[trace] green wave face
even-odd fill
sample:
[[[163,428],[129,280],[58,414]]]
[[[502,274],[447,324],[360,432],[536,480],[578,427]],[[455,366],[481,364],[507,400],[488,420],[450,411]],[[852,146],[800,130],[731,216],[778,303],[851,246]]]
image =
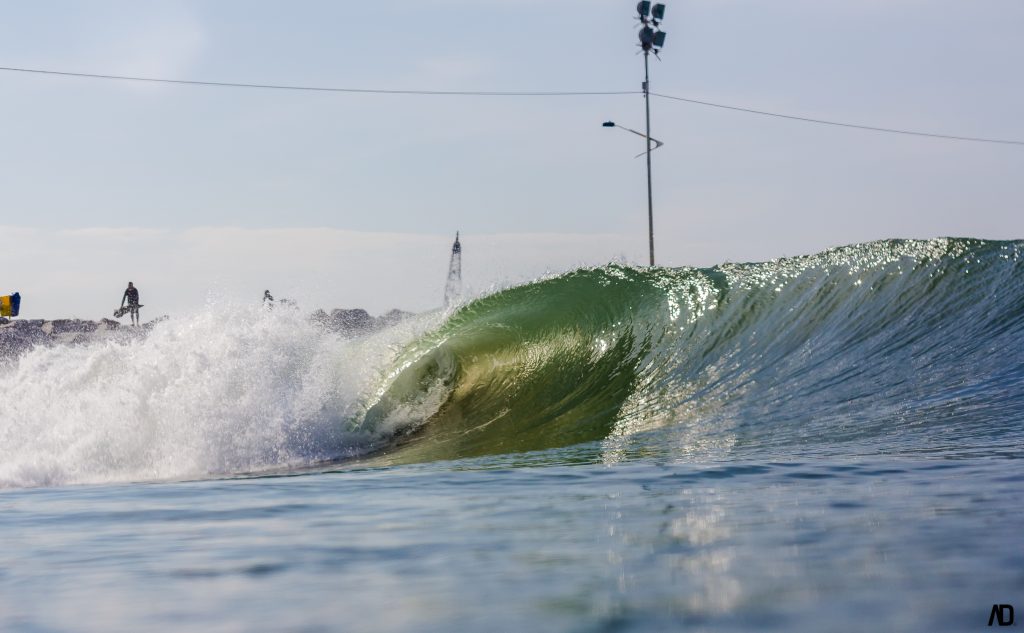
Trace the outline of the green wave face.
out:
[[[640,364],[653,347],[649,318],[658,316],[665,298],[643,271],[615,266],[600,269],[580,271],[500,292],[469,304],[452,316],[442,329],[407,350],[396,376],[363,419],[364,428],[395,428],[402,438],[393,458],[398,461],[444,459],[557,447],[607,437],[637,384]]]
[[[371,435],[391,438],[377,458],[386,463],[425,461],[554,448],[673,425],[692,429],[687,442],[728,432],[728,445],[894,437],[894,424],[920,429],[938,423],[966,425],[967,417],[943,418],[934,409],[964,401],[949,385],[988,384],[1019,383],[1024,366],[1024,252],[1023,243],[944,239],[927,241],[884,241],[836,249],[816,255],[755,264],[728,264],[708,269],[634,268],[616,265],[582,270],[498,292],[462,307],[438,330],[418,340],[405,351],[353,426]],[[1014,397],[998,415],[1024,408],[1024,398]],[[969,408],[975,424],[985,415],[985,404]],[[1011,351],[995,356],[985,351],[998,348]]]

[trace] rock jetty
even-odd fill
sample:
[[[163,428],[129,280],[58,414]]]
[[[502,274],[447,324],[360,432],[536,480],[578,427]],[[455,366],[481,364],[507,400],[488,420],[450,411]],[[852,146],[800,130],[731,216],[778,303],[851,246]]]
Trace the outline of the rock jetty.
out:
[[[15,358],[34,346],[78,345],[101,340],[113,340],[126,341],[144,337],[159,322],[168,317],[162,317],[135,327],[105,318],[99,321],[82,320],[78,319],[30,320],[0,318],[0,359]],[[363,309],[335,309],[328,312],[319,308],[310,317],[310,321],[324,330],[350,337],[360,336],[389,327],[409,317],[411,313],[393,310],[381,316],[372,316]]]
[[[330,313],[320,309],[313,312],[310,318],[312,322],[329,331],[346,335],[361,335],[389,327],[413,315],[400,310],[392,310],[381,316],[373,317],[366,311],[362,309],[334,309]]]
[[[35,320],[13,319],[0,318],[0,358],[16,357],[25,351],[37,345],[73,345],[106,338],[128,339],[142,337],[150,330],[155,322],[151,322],[137,328],[123,326],[116,321],[105,319],[98,321],[91,321],[75,319]]]

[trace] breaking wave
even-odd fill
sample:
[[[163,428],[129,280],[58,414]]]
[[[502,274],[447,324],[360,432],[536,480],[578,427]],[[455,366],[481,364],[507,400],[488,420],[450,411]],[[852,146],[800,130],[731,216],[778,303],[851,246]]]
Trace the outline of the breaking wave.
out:
[[[872,446],[872,450],[928,450],[964,442],[997,446],[1021,431],[1024,414],[1024,243],[942,239],[927,241],[883,241],[835,249],[811,256],[700,269],[636,268],[616,265],[580,270],[500,291],[466,304],[451,314],[423,314],[380,333],[353,339],[326,332],[299,314],[228,305],[157,325],[147,338],[34,349],[4,371],[0,388],[0,487],[202,477],[304,467],[370,454],[379,464],[449,459],[563,447],[668,428],[680,430],[678,454],[708,439],[727,437],[725,451],[766,450],[789,455],[809,445]]]

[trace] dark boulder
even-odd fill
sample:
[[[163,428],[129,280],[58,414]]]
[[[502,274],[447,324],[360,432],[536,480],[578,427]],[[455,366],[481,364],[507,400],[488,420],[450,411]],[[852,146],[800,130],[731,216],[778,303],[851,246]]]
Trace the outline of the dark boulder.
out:
[[[86,321],[75,319],[59,319],[48,322],[52,325],[51,334],[82,333],[94,332],[97,328],[98,323],[91,321]]]
[[[367,334],[391,326],[408,317],[412,314],[398,310],[392,310],[381,317],[373,317],[364,309],[334,309],[329,313],[319,308],[310,315],[310,321],[328,331],[351,336]]]
[[[360,309],[334,309],[331,313],[331,320],[334,331],[353,332],[364,331],[372,329],[375,324],[375,320],[370,316],[366,310]]]

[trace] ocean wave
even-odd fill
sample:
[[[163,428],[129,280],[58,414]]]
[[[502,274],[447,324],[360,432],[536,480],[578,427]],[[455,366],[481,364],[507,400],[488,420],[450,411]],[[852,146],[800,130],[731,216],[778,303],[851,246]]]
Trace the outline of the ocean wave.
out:
[[[706,269],[636,268],[616,265],[581,270],[496,293],[464,306],[437,331],[411,344],[371,400],[355,428],[400,430],[385,461],[397,462],[457,458],[550,448],[629,435],[671,425],[682,429],[688,443],[715,436],[731,447],[794,447],[818,443],[857,442],[896,448],[901,442],[919,449],[1019,427],[1024,415],[1024,397],[1019,386],[1024,375],[1024,243],[939,238],[931,241],[888,240],[834,249],[816,255],[750,264],[728,264]]]
[[[148,336],[32,348],[5,370],[0,386],[0,487],[193,478],[304,468],[363,456],[381,464],[463,458],[548,449],[599,441],[608,444],[669,429],[663,454],[683,460],[755,450],[787,458],[811,447],[844,446],[861,450],[925,452],[958,445],[998,445],[1019,436],[1024,416],[1024,243],[942,238],[928,241],[889,240],[833,249],[817,255],[701,269],[644,268],[616,265],[583,269],[502,290],[467,303],[451,313],[432,312],[356,339],[327,331],[299,312],[262,310],[251,306],[221,306],[155,325]]]

